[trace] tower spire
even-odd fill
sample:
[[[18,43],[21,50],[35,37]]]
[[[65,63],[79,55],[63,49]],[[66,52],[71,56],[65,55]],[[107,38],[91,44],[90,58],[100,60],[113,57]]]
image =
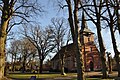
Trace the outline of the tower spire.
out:
[[[88,28],[87,24],[85,20],[84,11],[82,13],[82,21],[81,26],[81,30],[84,30],[85,28],[88,29]]]
[[[82,19],[81,28],[80,32],[83,33],[83,32],[88,33],[94,33],[92,32],[91,32],[90,28],[89,30],[85,19],[84,10],[82,13]]]

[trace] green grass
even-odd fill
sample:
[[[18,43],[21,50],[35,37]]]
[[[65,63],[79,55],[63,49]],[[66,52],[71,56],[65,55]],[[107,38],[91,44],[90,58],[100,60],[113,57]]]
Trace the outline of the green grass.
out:
[[[85,80],[102,80],[99,78],[88,78]]]
[[[63,79],[69,77],[70,78],[72,78],[68,80],[78,80],[76,79],[75,79],[77,75],[76,73],[69,73],[66,75],[62,75],[57,73],[55,74],[10,74],[7,76],[13,79],[30,79],[31,76],[36,76],[36,78],[44,78],[53,79],[54,80],[54,78],[62,78],[63,80],[67,80],[69,79]],[[107,79],[93,78],[86,78],[86,80],[114,80],[112,79]]]
[[[24,79],[28,79],[32,76],[36,76],[38,78],[51,78],[64,77],[70,77],[68,76],[73,77],[75,77],[77,75],[74,73],[70,73],[66,75],[56,74],[10,74],[7,76],[11,78]]]
[[[112,79],[106,79],[94,78],[87,78],[84,80],[114,80]],[[78,80],[76,79],[71,79],[74,80]]]

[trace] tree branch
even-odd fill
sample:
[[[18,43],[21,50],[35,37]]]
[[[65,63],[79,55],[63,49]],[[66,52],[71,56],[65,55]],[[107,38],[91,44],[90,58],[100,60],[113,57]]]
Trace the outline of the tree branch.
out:
[[[16,23],[15,23],[8,27],[10,28],[7,29],[7,33],[11,32],[9,31],[14,27],[12,26],[23,24],[21,23],[25,20],[22,19],[20,22]]]
[[[21,15],[16,15],[18,14],[12,16],[16,16],[19,17],[23,19],[27,22],[32,22],[26,19],[26,18]]]

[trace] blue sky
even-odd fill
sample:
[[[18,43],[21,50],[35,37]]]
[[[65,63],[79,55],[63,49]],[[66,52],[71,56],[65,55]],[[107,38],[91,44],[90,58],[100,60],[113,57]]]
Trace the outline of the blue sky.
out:
[[[67,13],[68,15],[67,11],[67,7],[66,9],[62,11],[62,9],[58,14],[58,6],[57,8],[55,4],[52,4],[54,3],[50,1],[52,0],[40,0],[42,5],[43,7],[44,5],[45,14],[43,14],[39,19],[38,17],[38,21],[39,21],[41,26],[45,27],[50,24],[51,19],[54,17],[65,17],[67,19],[68,18]],[[106,46],[106,51],[108,51],[112,53],[112,57],[114,54],[114,53],[111,42],[109,29],[106,29],[102,30],[103,35],[102,33],[102,35],[104,40],[105,48]],[[91,30],[93,32],[96,34],[96,30],[94,25],[90,22],[86,23],[88,24],[88,26]],[[119,43],[119,51],[120,49],[120,36],[118,34],[114,34],[116,35],[117,43],[118,45]],[[14,28],[13,30],[15,30]]]
[[[42,20],[40,20],[42,25],[45,26],[49,24],[50,24],[50,22],[51,18],[56,17],[65,17],[67,19],[68,18],[67,13],[68,15],[67,11],[67,7],[65,10],[62,11],[62,9],[59,14],[58,11],[58,7],[57,7],[53,4],[54,3],[49,1],[51,0],[41,0],[42,4],[46,5],[45,6],[45,9],[47,12],[48,13],[43,16]],[[102,30],[102,34],[104,42],[104,43],[106,50],[107,51],[112,53],[112,56],[114,56],[114,53],[112,45],[110,33],[109,28],[105,29]],[[96,33],[96,29],[93,23],[91,22],[86,23],[88,24],[88,26],[91,30],[92,31],[97,35]],[[120,50],[120,37],[118,33],[116,32],[115,34],[118,47],[119,52]],[[47,2],[48,1],[50,2]],[[63,13],[64,12],[66,13]]]
[[[46,25],[50,24],[51,18],[56,17],[65,17],[67,16],[63,13],[59,13],[58,10],[58,8],[56,6],[53,2],[50,2],[50,0],[41,0],[41,2],[45,11],[45,13],[42,17],[41,15],[40,22],[42,26],[48,26]],[[42,19],[41,20],[41,18],[42,18]]]

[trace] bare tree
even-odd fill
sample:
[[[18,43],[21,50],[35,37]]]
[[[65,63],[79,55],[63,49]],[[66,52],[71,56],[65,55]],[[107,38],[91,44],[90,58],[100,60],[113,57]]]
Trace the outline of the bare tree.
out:
[[[28,61],[30,56],[36,53],[33,52],[37,52],[34,50],[36,50],[32,43],[30,42],[26,39],[21,39],[19,40],[13,40],[11,43],[8,53],[10,53],[12,57],[12,71],[15,71],[15,66],[17,65],[14,65],[18,62],[19,62],[23,64],[19,66],[21,67],[23,73],[27,70],[25,69],[26,67],[26,63],[28,62],[30,61]]]
[[[94,24],[95,24],[97,31],[99,45],[100,55],[102,62],[102,68],[103,78],[107,78],[107,70],[106,63],[105,50],[105,46],[104,45],[102,36],[101,31],[101,15],[105,13],[103,12],[106,10],[102,10],[103,8],[104,1],[102,0],[99,1],[93,0],[86,1],[88,0],[82,2],[81,0],[80,4],[81,6],[80,10],[82,7],[83,10]]]
[[[111,1],[110,2],[110,3],[114,9],[116,15],[117,21],[117,25],[116,26],[119,32],[119,36],[120,34],[120,7],[119,0],[113,0]]]
[[[84,66],[83,63],[82,55],[81,50],[81,45],[80,40],[79,42],[80,36],[78,34],[79,28],[79,24],[78,15],[78,11],[79,7],[78,9],[80,2],[80,0],[74,0],[72,3],[72,0],[65,0],[67,4],[65,5],[61,5],[61,4],[60,0],[58,3],[61,9],[62,8],[63,10],[64,7],[68,7],[68,19],[70,27],[72,38],[74,45],[76,49],[76,54],[77,68],[77,80],[84,80],[84,76],[83,67]]]
[[[108,73],[111,74],[112,72],[112,60],[111,53],[107,52],[106,52],[108,60]]]
[[[106,20],[107,21],[107,26],[109,26],[110,29],[110,33],[111,33],[111,40],[112,40],[113,48],[115,53],[115,59],[117,64],[117,70],[118,70],[118,77],[120,77],[120,63],[119,63],[120,59],[119,59],[120,52],[119,51],[117,46],[117,42],[116,42],[115,33],[114,33],[114,27],[116,27],[115,25],[117,25],[119,31],[119,25],[118,24],[119,24],[119,22],[117,18],[117,21],[116,20],[115,14],[117,17],[118,18],[118,15],[120,15],[117,13],[117,15],[116,15],[116,10],[114,10],[114,8],[115,6],[111,6],[112,4],[116,3],[116,4],[119,4],[117,2],[114,1],[114,2],[110,1],[110,0],[106,1],[106,9],[107,9],[106,14],[108,14],[108,17],[105,16],[102,16],[104,20]],[[116,1],[118,1],[116,0]],[[111,11],[111,10],[113,10]],[[114,11],[112,12],[112,11]],[[116,23],[117,23],[117,24]]]
[[[75,35],[75,28],[74,24],[73,13],[72,4],[71,0],[66,0],[67,6],[68,6],[68,10],[69,14],[67,15],[69,15],[68,19],[70,27],[72,38],[74,43]]]
[[[8,51],[9,54],[11,54],[12,60],[11,64],[12,62],[12,70],[14,73],[15,69],[15,65],[14,65],[17,60],[19,53],[18,55],[19,52],[20,40],[13,40],[11,43],[11,45]]]
[[[4,76],[5,59],[5,46],[6,42],[7,34],[11,29],[14,25],[19,24],[20,24],[24,21],[25,21],[29,22],[28,17],[31,17],[33,13],[37,13],[42,11],[41,10],[40,4],[39,6],[37,0],[32,0],[34,1],[28,0],[1,0],[0,3],[1,19],[0,34],[0,78],[1,80]],[[13,18],[17,20],[14,21],[16,22],[11,25],[9,25],[9,23]]]
[[[21,67],[23,74],[26,70],[27,61],[28,62],[30,61],[28,61],[30,56],[36,53],[33,52],[37,52],[34,50],[36,50],[34,46],[29,40],[24,38],[24,39],[21,40],[21,44],[19,45],[20,49],[21,58],[20,62],[22,63]]]
[[[55,41],[57,45],[57,53],[59,51],[64,44],[64,37],[67,30],[66,29],[66,23],[64,18],[53,18],[51,19],[51,23],[52,23],[50,27],[51,27],[50,31],[51,29],[51,33],[52,31],[55,39]]]
[[[39,73],[42,73],[43,65],[42,67],[43,63],[43,62],[47,55],[51,52],[52,52],[56,45],[54,44],[54,40],[52,39],[53,37],[53,35],[52,35],[50,30],[47,28],[44,30],[41,29],[40,26],[36,26],[36,27],[31,26],[31,28],[29,25],[30,29],[26,28],[29,26],[25,27],[24,26],[24,30],[22,34],[35,46],[38,52],[39,60],[40,60]]]
[[[66,22],[64,18],[52,18],[51,21],[52,25],[49,27],[51,31],[52,32],[53,32],[54,37],[57,51],[56,49],[57,54],[64,45],[66,40],[65,39],[65,35],[66,35],[68,31],[67,30],[67,26]],[[59,53],[58,56],[59,54],[59,58],[61,66],[61,75],[65,75],[64,66],[64,53]],[[69,38],[68,40],[70,40]],[[67,42],[68,42],[68,41],[67,40]]]
[[[84,66],[83,63],[82,51],[81,46],[81,42],[79,41],[80,39],[79,30],[79,26],[78,13],[79,8],[80,0],[74,0],[74,18],[75,32],[75,39],[73,40],[75,40],[74,44],[75,44],[76,51],[76,55],[77,67],[77,71],[78,77],[77,75],[77,80],[84,80],[84,76],[83,67]]]
[[[65,75],[65,66],[64,68],[65,60],[65,55],[67,52],[67,48],[68,44],[71,39],[70,34],[71,36],[70,32],[70,30],[67,36],[67,40],[65,44],[66,47],[65,48],[63,52],[63,53],[60,54],[61,66],[61,74],[64,75]],[[61,46],[61,48],[62,48],[62,47]]]

